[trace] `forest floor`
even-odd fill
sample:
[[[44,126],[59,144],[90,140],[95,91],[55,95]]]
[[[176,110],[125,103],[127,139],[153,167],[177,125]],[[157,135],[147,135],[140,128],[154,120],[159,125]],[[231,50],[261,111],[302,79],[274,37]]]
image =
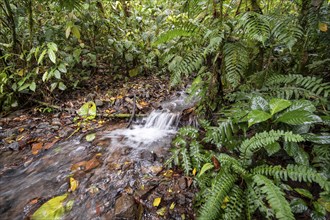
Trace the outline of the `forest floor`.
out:
[[[107,198],[111,204],[84,204],[90,208],[89,215],[104,217],[106,219],[194,219],[193,199],[197,190],[193,188],[193,179],[184,175],[180,170],[163,167],[164,162],[168,156],[168,151],[151,152],[145,151],[141,153],[139,160],[149,161],[148,167],[131,165],[137,163],[137,159],[131,159],[128,153],[121,149],[114,153],[109,162],[106,157],[101,156],[107,141],[98,137],[102,133],[116,129],[126,127],[135,106],[135,116],[146,115],[151,111],[160,107],[160,103],[176,94],[170,91],[168,85],[168,79],[161,79],[153,76],[132,78],[125,82],[112,80],[111,76],[97,75],[91,80],[78,90],[55,97],[55,102],[49,103],[44,100],[34,100],[35,106],[16,111],[0,119],[0,174],[3,178],[1,184],[12,184],[6,181],[15,181],[13,173],[30,168],[37,168],[33,173],[38,174],[38,168],[33,164],[41,158],[45,161],[50,156],[50,152],[55,151],[59,146],[64,147],[66,143],[72,143],[88,133],[95,132],[97,137],[89,143],[86,155],[70,161],[71,173],[62,180],[66,183],[66,191],[74,191],[68,177],[73,176],[76,180],[81,182],[81,187],[88,192],[88,177],[98,174],[93,171],[107,163],[109,172],[122,172],[121,179],[117,182],[118,189],[111,189],[115,194],[108,193],[114,198]],[[63,189],[29,195],[27,189],[34,186],[25,187],[21,184],[33,184],[23,180],[22,183],[17,183],[17,188],[21,188],[26,195],[20,199],[20,195],[15,195],[19,201],[14,207],[11,193],[15,193],[15,189],[11,192],[4,192],[0,190],[2,196],[0,214],[6,218],[18,217],[29,218],[44,202],[60,193]],[[79,123],[73,119],[77,116],[77,110],[88,101],[94,101],[97,107],[97,117],[85,123]],[[51,166],[52,160],[47,161],[41,166]],[[133,179],[134,185],[126,182],[132,182],[132,178],[140,178],[139,182]],[[125,178],[125,173],[138,173],[134,176],[130,174]],[[42,191],[44,186],[36,186]],[[75,194],[82,194],[81,189]],[[55,188],[59,184],[54,184]],[[102,190],[107,191],[106,187]],[[82,201],[76,203],[82,204]]]

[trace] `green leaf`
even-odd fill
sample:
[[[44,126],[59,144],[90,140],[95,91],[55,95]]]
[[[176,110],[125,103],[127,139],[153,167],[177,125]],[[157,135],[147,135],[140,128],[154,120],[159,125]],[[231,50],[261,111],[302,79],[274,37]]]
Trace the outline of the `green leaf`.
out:
[[[129,70],[129,75],[130,77],[134,77],[138,75],[139,73],[139,69],[137,66],[136,68]]]
[[[311,123],[322,122],[322,119],[318,116],[308,111],[304,110],[295,110],[287,112],[286,112],[279,116],[279,117],[277,120],[277,121],[292,125],[309,124]]]
[[[294,188],[294,190],[300,194],[300,195],[310,199],[313,199],[313,195],[307,190],[302,188]]]
[[[253,96],[251,103],[251,109],[254,110],[259,110],[268,111],[269,109],[269,105],[267,101],[262,97],[258,96],[254,97]]]
[[[290,156],[294,159],[297,164],[304,165],[309,165],[309,155],[308,153],[304,151],[305,150],[296,143],[292,142],[285,142],[284,145],[284,149],[287,153]]]
[[[35,92],[36,87],[36,83],[34,81],[30,84],[29,89],[34,92]]]
[[[48,55],[51,61],[55,64],[56,62],[56,56],[53,50],[49,49],[48,51],[47,49]]]
[[[47,47],[51,50],[57,52],[58,51],[58,47],[57,46],[54,42],[51,42],[47,44]]]
[[[261,110],[253,110],[247,115],[248,121],[248,125],[249,127],[253,125],[254,124],[262,122],[267,120],[272,117],[271,116],[270,114]]]
[[[202,176],[206,171],[211,169],[215,166],[213,164],[209,163],[205,163],[201,169],[200,173],[199,173],[198,177]]]
[[[47,52],[47,51],[45,48],[39,57],[38,59],[38,63],[39,65],[42,61],[44,57]]]
[[[66,39],[67,38],[69,38],[71,31],[71,26],[68,26],[65,32]]]
[[[56,77],[54,78],[61,79],[61,73],[57,70],[56,70],[53,72],[55,76]]]
[[[80,58],[81,50],[79,47],[79,49],[75,49],[73,52],[74,60],[75,58],[76,62],[80,62]]]
[[[51,92],[53,92],[54,88],[55,90],[58,84],[57,82],[51,84],[51,90],[50,88]]]
[[[53,198],[48,201],[41,206],[32,216],[32,220],[36,220],[53,219],[61,219],[64,214],[65,214],[66,210],[64,206],[64,201],[67,197],[68,195],[66,192],[66,194],[59,196]]]
[[[47,71],[43,74],[42,79],[42,81],[45,82],[47,80],[48,76],[48,71]]]
[[[126,53],[125,56],[125,60],[129,62],[132,61],[133,61],[134,58],[132,54],[130,53]]]
[[[71,29],[73,36],[74,36],[78,39],[80,39],[80,32],[78,26],[75,25],[71,27],[73,28]]]
[[[58,70],[63,73],[66,73],[67,71],[66,67],[64,63],[62,63],[58,66]]]
[[[60,82],[58,86],[59,89],[63,91],[67,89],[65,88],[67,88],[63,82]]]
[[[96,106],[94,102],[91,101],[86,103],[77,111],[78,115],[86,119],[94,119],[96,116]]]
[[[94,133],[86,135],[86,141],[90,142],[94,140],[95,139],[96,133]]]
[[[330,134],[328,133],[319,135],[311,134],[306,134],[302,135],[306,140],[314,143],[321,144],[330,144]]]
[[[20,87],[19,87],[18,91],[22,91],[29,87],[30,85],[30,83],[25,83],[27,84],[24,84]]]
[[[270,156],[278,152],[281,148],[280,144],[277,142],[273,142],[275,143],[272,143],[266,146],[265,148],[269,156]]]
[[[294,198],[290,203],[291,211],[292,209],[293,213],[302,213],[308,210],[308,207],[305,201],[300,198]]]
[[[291,102],[287,100],[283,99],[273,98],[274,99],[270,100],[270,103],[269,103],[271,111],[271,115],[275,115],[274,114],[283,110],[287,108],[291,105]]]

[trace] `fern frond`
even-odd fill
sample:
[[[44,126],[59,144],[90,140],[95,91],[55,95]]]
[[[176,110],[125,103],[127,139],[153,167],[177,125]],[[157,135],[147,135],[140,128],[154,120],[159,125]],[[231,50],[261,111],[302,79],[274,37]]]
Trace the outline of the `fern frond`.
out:
[[[182,160],[183,164],[182,164],[184,171],[186,175],[189,175],[191,170],[192,170],[191,159],[190,161],[190,156],[187,149],[185,148],[181,150],[180,153],[182,157]]]
[[[246,12],[241,18],[241,22],[239,22],[243,25],[245,33],[249,39],[254,40],[261,42],[263,45],[267,38],[269,38],[270,32],[269,24],[268,23],[264,16],[258,13],[252,12]]]
[[[266,195],[266,198],[272,208],[275,212],[275,214],[276,218],[286,220],[295,219],[288,202],[285,198],[284,196],[284,192],[270,180],[264,176],[262,175],[256,174],[258,175],[253,176],[253,181],[260,187],[262,192]]]
[[[216,127],[208,127],[204,140],[204,141],[215,144],[216,146],[220,148],[224,143],[232,140],[233,138],[233,133],[234,133],[236,129],[232,119],[230,118],[228,118],[223,121],[219,122],[219,125]]]
[[[153,44],[155,46],[160,45],[158,44],[166,43],[176,38],[181,37],[190,37],[194,35],[194,31],[192,30],[187,30],[180,28],[176,28],[178,29],[168,30],[168,31],[163,33],[157,38]]]
[[[228,194],[232,188],[237,178],[236,175],[226,172],[228,171],[222,170],[218,175],[216,181],[209,197],[205,204],[204,204],[200,210],[200,215],[198,219],[203,220],[213,220],[218,219],[222,212],[221,205],[223,203],[224,199]]]
[[[226,219],[224,220],[233,219],[241,219],[243,218],[244,198],[244,193],[242,189],[239,186],[235,185],[234,186],[231,191],[228,195],[229,199],[229,201],[224,210],[224,214],[221,217],[221,219]]]
[[[294,94],[296,98],[302,97],[309,98],[314,98],[321,97],[328,98],[330,91],[330,82],[322,82],[322,79],[316,77],[304,76],[296,74],[289,74],[287,75],[276,75],[268,79],[265,83],[265,87],[260,91],[267,91],[276,94],[281,97],[285,96],[286,99],[290,99]]]
[[[221,154],[218,156],[219,162],[220,162],[222,167],[230,168],[236,173],[242,176],[246,175],[247,173],[247,172],[244,168],[242,164],[236,159],[226,154]]]
[[[297,134],[293,134],[292,132],[286,132],[279,130],[270,130],[272,131],[267,131],[260,133],[258,133],[253,137],[244,141],[239,148],[240,152],[241,152],[240,157],[245,160],[250,160],[254,152],[260,149],[276,142],[282,137],[285,141],[290,142],[299,142],[304,141],[304,139],[301,135]]]
[[[224,57],[226,74],[225,75],[226,80],[229,84],[231,87],[236,88],[240,83],[241,79],[244,75],[244,74],[249,62],[249,59],[247,51],[244,45],[240,43],[226,43],[224,47]]]
[[[251,173],[269,176],[286,181],[287,181],[289,177],[290,179],[295,181],[302,182],[302,181],[311,183],[313,182],[317,183],[324,189],[329,190],[330,186],[329,183],[326,178],[321,175],[315,171],[316,170],[308,166],[301,165],[297,165],[289,164],[285,169],[278,165],[277,166],[263,165],[257,167],[251,170]]]
[[[192,166],[198,170],[200,170],[203,162],[207,160],[206,159],[204,155],[202,153],[202,145],[200,144],[196,141],[192,141],[190,144],[190,155],[192,163]]]

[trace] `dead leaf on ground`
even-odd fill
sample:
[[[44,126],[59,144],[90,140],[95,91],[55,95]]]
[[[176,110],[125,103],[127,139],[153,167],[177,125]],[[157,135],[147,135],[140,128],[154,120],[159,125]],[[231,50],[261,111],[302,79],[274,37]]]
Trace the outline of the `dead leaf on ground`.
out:
[[[35,155],[39,153],[39,152],[42,148],[43,147],[43,143],[39,142],[40,143],[36,143],[32,144],[32,154]]]
[[[45,144],[44,149],[48,150],[49,149],[57,142],[60,140],[56,138],[56,140],[55,138],[52,142],[48,143]]]

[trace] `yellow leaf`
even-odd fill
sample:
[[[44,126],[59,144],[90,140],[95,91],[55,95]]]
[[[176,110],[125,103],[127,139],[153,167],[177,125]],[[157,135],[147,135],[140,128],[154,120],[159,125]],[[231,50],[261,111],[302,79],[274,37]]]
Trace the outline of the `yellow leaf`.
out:
[[[164,216],[166,211],[166,207],[164,207],[158,210],[157,211],[156,213],[161,216]]]
[[[170,206],[170,209],[173,210],[175,206],[175,203],[173,201]]]
[[[227,196],[225,197],[223,202],[226,203],[230,202],[229,201],[229,197]]]
[[[192,173],[195,177],[197,171],[195,167],[192,172]]]
[[[49,200],[40,207],[31,217],[32,220],[49,219],[61,219],[63,215],[64,215],[66,210],[63,203],[66,198],[67,198],[68,194],[63,194],[65,195],[58,196],[53,198]]]
[[[70,189],[72,192],[76,190],[79,184],[77,180],[76,180],[72,177],[70,177]]]
[[[170,178],[171,176],[172,178],[173,172],[172,170],[171,170],[167,170],[163,175],[166,177]]]
[[[154,207],[158,207],[161,201],[161,199],[162,198],[158,197],[154,199],[153,204]]]
[[[319,25],[319,30],[323,32],[327,32],[328,28],[327,24],[325,23],[320,22]]]
[[[230,197],[226,196],[223,201],[223,202],[221,206],[222,209],[225,209],[227,205],[228,201],[229,203],[229,198]]]

